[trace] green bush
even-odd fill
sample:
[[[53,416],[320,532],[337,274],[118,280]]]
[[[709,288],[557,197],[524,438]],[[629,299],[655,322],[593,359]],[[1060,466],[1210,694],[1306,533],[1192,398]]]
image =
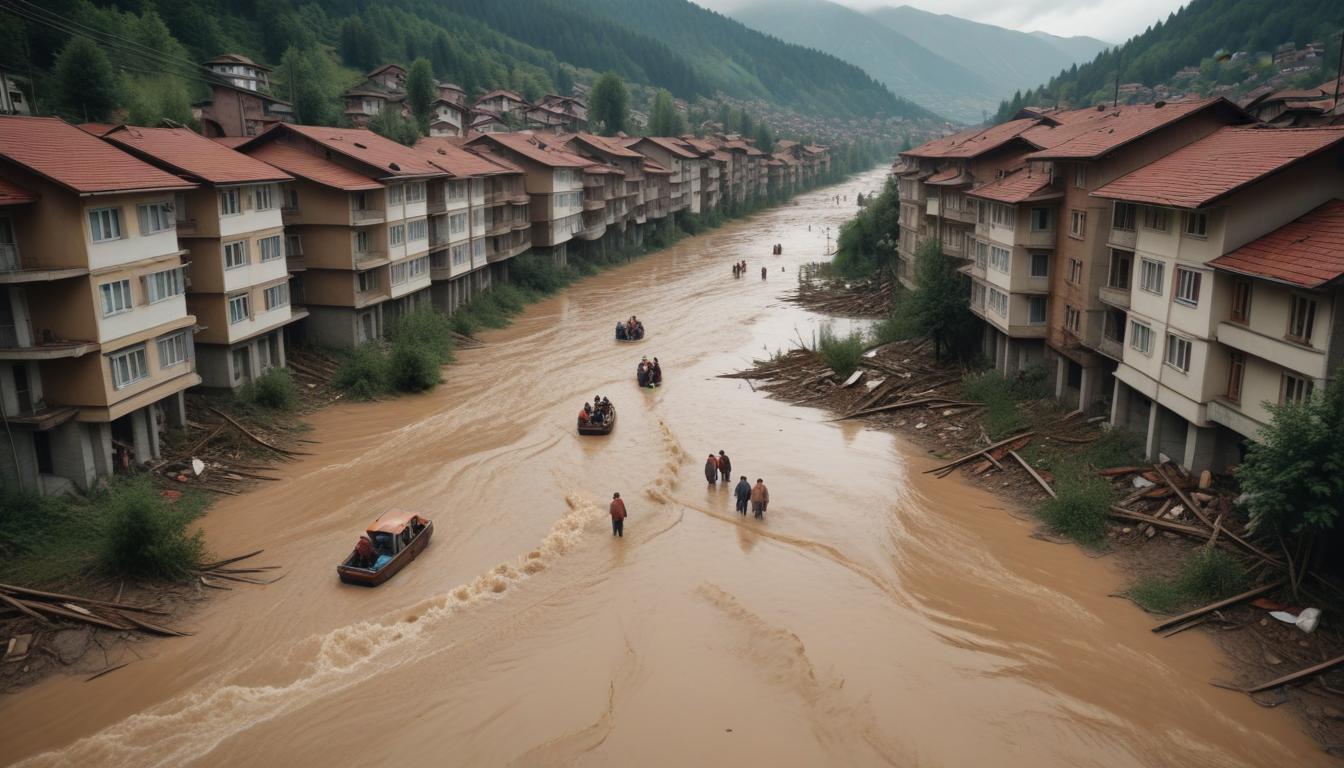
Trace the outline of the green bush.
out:
[[[825,363],[840,377],[848,377],[856,370],[866,346],[862,333],[852,332],[846,336],[838,336],[828,324],[821,328],[818,343],[818,350]]]
[[[1082,460],[1088,465],[1097,469],[1140,465],[1145,463],[1143,438],[1136,433],[1119,427],[1112,427],[1102,432],[1101,437],[1089,444],[1082,453]]]
[[[408,341],[399,341],[394,345],[387,364],[389,382],[396,391],[405,392],[421,392],[431,389],[442,381],[441,366],[445,363],[431,347],[416,344]]]
[[[471,336],[482,329],[482,325],[461,306],[454,313],[448,316],[450,328],[456,333],[466,336]]]
[[[1036,510],[1037,516],[1044,521],[1051,530],[1086,545],[1094,546],[1101,543],[1105,536],[1109,508],[1114,500],[1114,492],[1110,484],[1101,478],[1075,467],[1061,469],[1055,473],[1055,489],[1057,496],[1042,503]]]
[[[298,400],[297,391],[288,370],[281,368],[273,368],[240,388],[236,396],[238,400],[245,404],[276,411],[287,411],[294,408]]]
[[[1244,568],[1234,557],[1218,549],[1200,549],[1186,560],[1174,578],[1149,577],[1140,580],[1126,593],[1140,606],[1154,613],[1175,613],[1181,610],[1219,600],[1244,591],[1249,584]]]
[[[452,362],[455,345],[453,324],[448,316],[429,308],[421,308],[405,314],[396,319],[390,326],[388,334],[389,339],[395,346],[404,344],[423,349],[434,356],[441,366]]]
[[[372,342],[363,344],[349,351],[344,357],[333,382],[336,386],[357,399],[371,400],[390,391],[390,374],[387,356],[377,343]]]
[[[158,495],[148,480],[139,479],[117,484],[104,494],[101,500],[108,521],[101,561],[105,569],[114,575],[169,579],[183,579],[200,563],[205,551],[204,540],[201,531],[189,531],[190,526],[200,509],[189,503],[172,504]]]

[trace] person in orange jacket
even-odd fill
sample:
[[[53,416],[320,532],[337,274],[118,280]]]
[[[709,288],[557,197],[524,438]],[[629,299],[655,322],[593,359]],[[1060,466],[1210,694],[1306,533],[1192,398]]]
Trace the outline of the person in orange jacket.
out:
[[[620,496],[619,492],[615,492],[609,510],[612,521],[613,531],[613,536],[619,537],[623,537],[623,521],[627,516],[627,512],[623,501]]]

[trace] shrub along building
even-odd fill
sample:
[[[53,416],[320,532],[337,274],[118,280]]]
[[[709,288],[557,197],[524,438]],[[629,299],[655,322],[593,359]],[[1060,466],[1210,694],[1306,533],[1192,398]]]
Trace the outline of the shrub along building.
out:
[[[175,233],[174,196],[194,189],[196,185],[148,164],[75,127],[52,118],[0,117],[0,283],[0,394],[7,436],[0,443],[0,470],[30,491],[57,492],[73,487],[86,490],[115,467],[147,462],[158,456],[161,431],[185,421],[182,391],[201,382],[192,365],[194,317],[187,311],[182,256]]]
[[[971,310],[985,320],[985,353],[1005,375],[1040,364],[1061,400],[1087,408],[1109,403],[1112,421],[1145,434],[1150,457],[1162,453],[1195,469],[1227,465],[1267,418],[1261,402],[1297,399],[1326,378],[1331,368],[1332,274],[1288,287],[1261,285],[1288,270],[1295,253],[1274,230],[1291,222],[1296,232],[1332,225],[1330,202],[1344,189],[1338,158],[1342,129],[1270,129],[1245,126],[1251,119],[1225,99],[1181,103],[1022,114],[1009,123],[946,137],[904,153],[895,168],[901,197],[900,276],[909,285],[911,262],[921,243],[936,239],[971,279]],[[1256,290],[1270,297],[1259,313],[1250,312],[1249,295]]]
[[[285,327],[307,316],[307,310],[292,307],[281,208],[281,186],[295,180],[281,170],[182,128],[144,128],[123,126],[104,134],[103,138],[142,159],[200,186],[176,195],[173,208],[178,239],[188,256],[187,308],[196,318],[196,368],[205,387],[236,388],[274,367],[285,365]]]

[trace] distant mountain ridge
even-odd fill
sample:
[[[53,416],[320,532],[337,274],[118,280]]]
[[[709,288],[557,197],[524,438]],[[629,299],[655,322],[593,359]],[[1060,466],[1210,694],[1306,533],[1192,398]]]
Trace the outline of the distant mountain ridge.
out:
[[[747,25],[785,41],[825,51],[860,67],[896,93],[941,114],[965,122],[978,122],[995,111],[1003,97],[1048,79],[1075,64],[1092,59],[1109,44],[1093,38],[1077,37],[1066,38],[1040,33],[1025,33],[905,6],[883,7],[860,12],[827,0],[744,0],[744,4],[731,8],[727,13]]]

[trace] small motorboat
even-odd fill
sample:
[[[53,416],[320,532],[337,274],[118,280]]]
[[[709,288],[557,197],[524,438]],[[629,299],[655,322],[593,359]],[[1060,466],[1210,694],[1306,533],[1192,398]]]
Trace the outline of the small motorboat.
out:
[[[598,423],[590,421],[586,422],[579,420],[577,424],[578,434],[583,435],[606,435],[610,433],[614,427],[616,420],[616,410],[613,404],[610,409],[610,412],[602,422]]]
[[[630,333],[624,323],[620,324],[615,336],[616,341],[627,343],[635,343],[644,340],[646,335],[644,326],[642,322],[637,322],[634,333]]]
[[[418,556],[428,544],[433,531],[432,521],[422,515],[400,510],[392,510],[381,515],[367,527],[367,535],[374,547],[374,562],[362,562],[358,552],[353,552],[336,568],[340,579],[344,583],[365,586],[377,586],[388,580]]]

